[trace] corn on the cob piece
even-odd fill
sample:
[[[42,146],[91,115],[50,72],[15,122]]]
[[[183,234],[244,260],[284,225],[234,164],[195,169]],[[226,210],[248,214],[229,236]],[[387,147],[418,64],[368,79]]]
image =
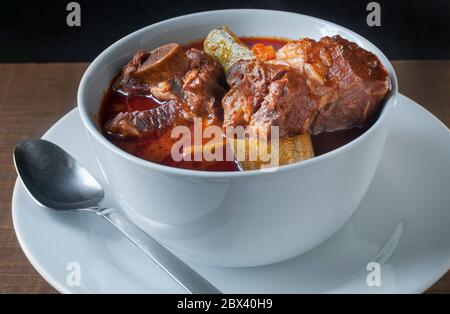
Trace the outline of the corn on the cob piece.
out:
[[[236,159],[240,162],[244,170],[256,170],[265,167],[285,165],[304,160],[314,157],[314,153],[310,134],[304,134],[288,137],[284,137],[279,140],[278,147],[275,147],[275,151],[272,151],[271,142],[265,143],[257,139],[231,139],[232,145],[236,155]],[[245,149],[244,154],[242,149]]]

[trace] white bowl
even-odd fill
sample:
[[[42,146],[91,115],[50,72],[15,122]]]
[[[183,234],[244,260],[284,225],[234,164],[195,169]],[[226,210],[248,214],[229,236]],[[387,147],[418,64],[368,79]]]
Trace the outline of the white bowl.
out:
[[[257,10],[225,10],[205,12],[178,17],[149,26],[133,33],[116,42],[97,57],[86,71],[79,86],[78,103],[82,120],[106,180],[126,214],[139,226],[181,256],[200,262],[220,266],[257,266],[286,260],[304,252],[321,243],[337,231],[351,216],[367,190],[379,161],[388,131],[397,95],[397,80],[393,67],[381,51],[367,40],[351,31],[330,22],[298,14],[277,11]],[[368,131],[352,142],[326,154],[298,163],[280,167],[274,172],[251,171],[247,172],[204,172],[172,168],[149,162],[129,154],[109,142],[102,134],[98,122],[98,113],[102,99],[113,77],[117,75],[124,64],[140,49],[150,50],[160,45],[172,42],[184,43],[205,37],[209,30],[227,24],[238,36],[259,36],[291,38],[307,37],[318,39],[324,36],[337,34],[376,54],[387,69],[392,83],[392,90],[377,121]]]

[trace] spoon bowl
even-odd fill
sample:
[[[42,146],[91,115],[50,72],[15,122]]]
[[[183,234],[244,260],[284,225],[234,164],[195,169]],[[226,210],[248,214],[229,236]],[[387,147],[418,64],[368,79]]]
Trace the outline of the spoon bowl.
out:
[[[104,199],[104,192],[102,187],[98,181],[82,166],[71,156],[56,145],[48,141],[35,139],[30,139],[17,144],[14,151],[14,162],[19,175],[27,189],[36,201],[42,205],[57,210],[67,210],[82,209],[96,206]]]

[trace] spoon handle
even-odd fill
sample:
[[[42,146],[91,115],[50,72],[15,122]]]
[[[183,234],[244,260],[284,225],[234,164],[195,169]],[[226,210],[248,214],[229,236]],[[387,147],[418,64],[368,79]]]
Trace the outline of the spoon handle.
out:
[[[189,266],[154,239],[112,208],[103,208],[96,211],[96,213],[104,218],[111,223],[139,248],[144,252],[160,267],[165,271],[179,284],[189,293],[196,294],[221,294],[221,292]]]

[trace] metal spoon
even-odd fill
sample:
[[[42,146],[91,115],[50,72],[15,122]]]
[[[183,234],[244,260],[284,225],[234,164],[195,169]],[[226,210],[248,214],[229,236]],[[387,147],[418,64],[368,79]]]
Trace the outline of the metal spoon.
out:
[[[14,152],[14,161],[18,174],[31,196],[41,205],[62,212],[86,211],[97,214],[111,223],[166,272],[189,293],[200,293],[218,294],[222,293],[181,260],[155,240],[113,209],[101,207],[100,203],[104,197],[104,191],[99,182],[69,154],[53,143],[39,139],[24,140],[16,145]]]

